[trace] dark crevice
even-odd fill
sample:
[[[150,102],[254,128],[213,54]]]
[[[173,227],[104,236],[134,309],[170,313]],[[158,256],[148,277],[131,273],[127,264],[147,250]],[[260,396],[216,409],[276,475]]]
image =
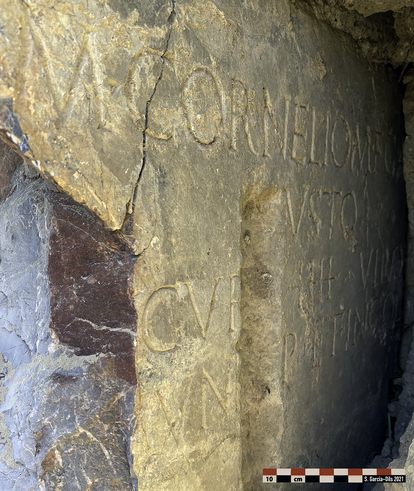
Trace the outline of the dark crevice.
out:
[[[144,120],[143,139],[142,145],[143,151],[142,164],[137,181],[135,185],[133,195],[130,201],[127,205],[127,212],[121,230],[125,235],[133,235],[133,219],[138,191],[138,187],[142,177],[146,164],[147,151],[146,149],[149,114],[150,105],[156,93],[158,85],[162,79],[164,69],[165,55],[167,53],[173,28],[173,24],[176,16],[175,8],[176,4],[175,0],[172,0],[172,9],[168,18],[169,27],[164,50],[161,56],[163,64],[160,74],[156,82],[152,93],[146,104],[145,116]]]

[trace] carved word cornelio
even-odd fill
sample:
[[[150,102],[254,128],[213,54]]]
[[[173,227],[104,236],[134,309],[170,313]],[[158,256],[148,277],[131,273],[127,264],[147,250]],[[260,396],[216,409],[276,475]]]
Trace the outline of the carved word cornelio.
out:
[[[181,88],[181,97],[177,97],[176,109],[183,109],[187,119],[187,129],[200,145],[223,144],[233,151],[239,151],[241,140],[247,141],[247,146],[252,154],[265,157],[275,156],[293,160],[299,164],[311,163],[321,166],[333,165],[338,168],[350,168],[355,175],[374,173],[381,167],[391,175],[395,175],[397,167],[395,160],[398,143],[392,131],[367,126],[363,128],[358,124],[352,126],[345,117],[334,110],[319,111],[316,107],[287,95],[283,101],[273,101],[268,89],[264,88],[260,102],[256,92],[239,79],[228,79],[224,85],[217,72],[208,66],[197,65],[192,67],[184,77],[179,79],[174,68],[174,54],[145,47],[132,56],[127,73],[120,75],[119,88],[126,99],[130,115],[139,130],[156,139],[167,141],[174,137],[174,121],[169,121],[165,111],[159,126],[168,129],[162,134],[150,126],[145,127],[145,115],[138,112],[137,101],[143,102],[139,89],[141,82],[149,76],[156,65],[162,64],[166,80],[168,74]],[[107,109],[113,102],[113,89],[106,76],[94,30],[90,27],[85,31],[69,83],[64,81],[54,72],[51,54],[39,28],[27,18],[23,23],[21,31],[21,43],[26,47],[22,52],[20,72],[29,66],[34,52],[37,51],[43,67],[47,86],[51,94],[58,118],[57,125],[64,125],[72,118],[80,96],[86,75],[90,73],[93,81],[91,98],[94,104],[97,127],[111,131],[110,113]],[[16,97],[24,93],[21,86],[24,80],[23,75],[16,88]]]
[[[249,149],[254,155],[268,157],[275,155],[282,156],[284,160],[291,159],[301,164],[310,163],[326,166],[333,163],[337,168],[349,168],[355,174],[375,173],[381,165],[389,175],[395,175],[397,168],[395,160],[397,142],[394,134],[367,127],[362,129],[358,123],[353,129],[345,117],[341,115],[334,116],[330,111],[321,112],[312,106],[285,95],[283,117],[278,116],[273,104],[268,90],[263,87],[263,97],[260,105],[256,93],[240,80],[231,80],[230,98],[218,76],[212,69],[206,66],[197,66],[190,71],[185,78],[182,87],[181,102],[188,120],[188,129],[196,141],[204,145],[209,145],[220,139],[234,151],[239,150],[241,138],[246,138]],[[217,111],[211,111],[209,125],[193,102],[194,95],[201,91],[208,104],[216,107]],[[140,64],[148,70],[148,57],[168,59],[161,53],[149,52],[145,50],[134,59],[134,72]],[[163,140],[168,140],[173,137],[173,131],[165,135],[158,134],[149,127],[145,130],[151,137]],[[130,99],[130,85],[134,84],[133,77],[130,73],[125,85],[125,94]],[[230,141],[225,142],[221,135],[228,133],[222,129],[230,130]],[[251,128],[256,128],[256,142]],[[231,100],[230,109],[226,107],[228,98]],[[132,116],[136,117],[136,111],[132,107]],[[229,111],[230,117],[225,117]],[[274,152],[279,147],[279,153]]]
[[[271,147],[278,147],[284,160],[290,158],[300,164],[310,163],[326,166],[333,163],[337,168],[350,168],[355,175],[376,172],[381,164],[390,175],[395,175],[396,167],[393,157],[396,149],[396,138],[392,133],[386,134],[379,130],[374,130],[368,126],[363,130],[358,123],[353,129],[343,115],[334,115],[334,111],[320,111],[308,103],[304,103],[297,99],[293,101],[290,96],[285,96],[283,111],[277,111],[267,89],[263,87],[263,101],[260,105],[256,93],[240,80],[232,80],[231,135],[230,149],[238,150],[237,138],[238,132],[244,132],[251,152],[256,155],[272,157]],[[261,131],[257,143],[253,143],[252,126],[259,126]],[[283,117],[277,115],[282,112]]]

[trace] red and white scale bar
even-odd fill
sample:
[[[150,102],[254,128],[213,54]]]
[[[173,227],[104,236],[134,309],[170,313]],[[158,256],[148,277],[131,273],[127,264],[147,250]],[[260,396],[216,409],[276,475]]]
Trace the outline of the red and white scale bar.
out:
[[[363,483],[363,476],[381,476],[406,475],[405,469],[391,469],[345,468],[334,468],[330,469],[316,468],[298,469],[292,468],[263,469],[263,482],[269,483],[268,477],[281,476],[319,476],[319,482],[333,483],[335,476],[348,476],[348,483]]]

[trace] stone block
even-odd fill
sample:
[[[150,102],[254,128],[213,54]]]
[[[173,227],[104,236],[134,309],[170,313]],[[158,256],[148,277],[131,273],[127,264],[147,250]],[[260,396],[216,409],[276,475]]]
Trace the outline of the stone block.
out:
[[[62,482],[104,486],[127,482],[125,469],[116,467],[124,442],[115,421],[136,419],[129,448],[134,460],[122,457],[138,480],[140,490],[261,490],[263,467],[361,467],[384,439],[388,381],[394,371],[399,334],[406,227],[405,192],[402,171],[402,140],[401,97],[396,81],[385,68],[364,59],[353,41],[294,6],[293,2],[232,1],[124,2],[119,0],[27,3],[2,0],[0,129],[25,159],[71,198],[47,192],[50,257],[46,274],[50,280],[50,337],[78,361],[70,371],[56,372],[54,390],[66,391],[90,356],[94,363],[88,372],[108,388],[94,418],[86,417],[42,453],[41,478],[53,490]],[[137,375],[136,400],[131,396],[115,410],[110,409],[114,395],[134,392]],[[114,466],[97,473],[91,468],[98,456]],[[78,462],[89,462],[85,476],[77,474]],[[75,204],[73,199],[86,205],[95,215]],[[106,440],[110,431],[115,434],[112,444]]]

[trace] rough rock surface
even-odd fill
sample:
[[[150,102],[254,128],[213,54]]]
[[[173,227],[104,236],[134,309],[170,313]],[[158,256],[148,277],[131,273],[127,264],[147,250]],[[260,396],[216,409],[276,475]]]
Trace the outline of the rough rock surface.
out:
[[[394,74],[370,61],[384,58],[384,39],[393,39],[392,17],[385,14],[386,30],[378,20],[364,19],[358,32],[370,31],[359,43],[319,19],[339,13],[346,27],[363,15],[317,1],[303,11],[303,3],[223,0],[133,3],[119,0],[28,3],[2,0],[0,44],[0,133],[30,164],[71,197],[50,190],[42,179],[20,179],[2,206],[6,264],[23,257],[14,281],[23,278],[13,291],[28,291],[27,321],[18,323],[16,299],[5,307],[7,360],[3,391],[5,489],[36,488],[39,482],[47,489],[132,489],[138,477],[140,490],[261,490],[262,467],[359,467],[384,440],[388,381],[394,372],[401,314],[405,226],[405,201],[401,154],[403,135],[400,94]],[[126,239],[139,257],[134,261]],[[6,277],[5,295],[12,297]],[[84,203],[96,216],[74,202]]]
[[[133,490],[136,483],[131,475],[132,461],[129,445],[134,422],[134,405],[136,386],[133,343],[136,326],[136,312],[133,305],[133,260],[131,255],[119,249],[119,240],[112,237],[89,211],[68,197],[50,189],[42,178],[27,178],[22,165],[12,181],[13,191],[1,205],[1,334],[0,341],[2,356],[0,490],[78,489],[102,490],[106,489]],[[80,332],[74,326],[78,315],[88,327]],[[111,323],[105,313],[108,307],[117,316]],[[105,343],[99,343],[102,329],[108,333]],[[64,234],[68,227],[77,227],[70,237]],[[75,342],[69,334],[78,334]],[[87,306],[87,313],[79,305]],[[82,226],[88,230],[82,233]]]
[[[365,16],[369,16],[376,13],[381,12],[392,11],[397,12],[402,10],[406,7],[414,7],[414,0],[344,0],[345,6],[349,9],[356,10]]]
[[[82,356],[100,353],[110,354],[118,377],[136,386],[135,353],[134,349],[137,317],[133,300],[133,261],[126,245],[119,236],[115,236],[106,230],[96,218],[77,204],[72,198],[56,193],[49,195],[49,203],[52,209],[50,247],[48,271],[51,296],[51,328],[61,343],[74,348],[76,355]]]

